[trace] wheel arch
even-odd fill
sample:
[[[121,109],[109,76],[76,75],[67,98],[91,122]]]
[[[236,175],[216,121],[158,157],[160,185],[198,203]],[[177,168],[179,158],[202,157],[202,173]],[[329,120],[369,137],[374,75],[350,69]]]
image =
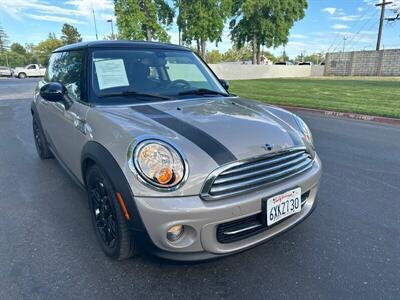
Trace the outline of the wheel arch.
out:
[[[35,104],[33,100],[31,103],[30,109],[32,117],[34,115],[38,115],[37,113],[37,109]]]
[[[82,151],[81,158],[81,173],[83,181],[86,187],[86,178],[85,174],[89,167],[94,164],[100,167],[112,184],[116,192],[119,192],[122,196],[124,202],[131,218],[129,221],[131,229],[141,231],[145,230],[144,226],[135,203],[133,192],[129,183],[121,168],[111,153],[102,145],[94,141],[87,142]]]

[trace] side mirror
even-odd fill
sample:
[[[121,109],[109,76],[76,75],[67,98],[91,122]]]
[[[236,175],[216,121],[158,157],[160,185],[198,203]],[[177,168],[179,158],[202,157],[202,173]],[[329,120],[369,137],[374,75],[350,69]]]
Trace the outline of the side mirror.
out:
[[[64,102],[65,96],[67,94],[67,90],[66,89],[61,83],[57,82],[50,82],[41,87],[40,92],[40,96],[44,99],[50,102]]]
[[[223,86],[226,91],[230,90],[229,89],[229,85],[228,81],[224,80],[225,79],[221,79],[219,80],[222,86]]]

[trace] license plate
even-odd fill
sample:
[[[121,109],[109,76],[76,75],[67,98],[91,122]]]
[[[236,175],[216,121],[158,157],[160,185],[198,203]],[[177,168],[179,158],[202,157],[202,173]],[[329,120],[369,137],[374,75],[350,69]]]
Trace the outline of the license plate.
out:
[[[301,211],[301,187],[293,189],[283,193],[279,194],[267,199],[266,209],[266,213],[267,225],[270,226],[277,222],[294,214]]]

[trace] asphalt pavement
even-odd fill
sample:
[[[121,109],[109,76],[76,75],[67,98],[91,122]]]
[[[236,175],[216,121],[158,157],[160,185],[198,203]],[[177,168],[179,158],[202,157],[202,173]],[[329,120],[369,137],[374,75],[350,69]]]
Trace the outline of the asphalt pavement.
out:
[[[29,106],[36,80],[1,79],[0,84],[0,299],[163,299],[168,298],[189,299],[212,299],[217,298],[248,299],[400,299],[400,127],[383,125],[369,122],[324,117],[319,115],[301,114],[314,132],[315,144],[323,163],[323,176],[316,210],[309,218],[297,227],[265,244],[240,254],[210,262],[191,265],[171,264],[146,256],[117,263],[105,257],[98,246],[89,217],[86,196],[54,160],[41,161],[36,154],[31,129]]]

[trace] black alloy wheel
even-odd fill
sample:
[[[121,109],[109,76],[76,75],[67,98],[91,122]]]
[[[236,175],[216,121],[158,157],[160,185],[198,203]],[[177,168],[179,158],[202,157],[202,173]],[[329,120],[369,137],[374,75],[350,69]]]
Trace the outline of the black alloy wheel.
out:
[[[96,165],[92,165],[86,173],[86,185],[88,196],[90,212],[97,238],[104,253],[108,256],[114,259],[121,260],[134,256],[136,251],[133,234],[129,229],[127,221],[118,202],[114,188],[105,172],[101,168]]]
[[[48,143],[41,127],[36,115],[33,115],[33,120],[32,124],[33,134],[34,140],[38,155],[42,160],[46,159],[53,158],[53,155],[48,145]]]
[[[38,154],[41,157],[43,153],[42,144],[41,136],[40,134],[39,127],[36,121],[37,120],[34,120],[32,125],[33,127],[33,132],[35,144]]]
[[[95,225],[97,230],[100,235],[105,246],[111,249],[115,248],[118,235],[118,226],[114,209],[111,204],[109,196],[107,191],[102,180],[98,178],[97,180],[93,182],[93,186],[90,191],[89,191],[92,203],[92,212],[94,215],[95,221]]]

